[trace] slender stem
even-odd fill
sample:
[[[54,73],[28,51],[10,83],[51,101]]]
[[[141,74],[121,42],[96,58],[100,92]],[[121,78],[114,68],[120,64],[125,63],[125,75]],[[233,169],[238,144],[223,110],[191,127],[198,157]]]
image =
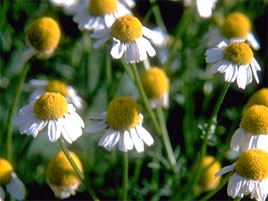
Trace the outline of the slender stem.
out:
[[[160,128],[156,117],[148,101],[148,99],[146,95],[142,85],[141,82],[137,68],[138,67],[134,64],[132,64],[132,68],[135,80],[136,83],[142,99],[144,105],[149,115],[156,130],[159,135],[161,132],[161,128]]]
[[[29,70],[29,65],[24,65],[22,70],[20,76],[16,90],[13,101],[9,110],[7,120],[7,125],[6,129],[7,133],[6,148],[6,155],[7,159],[11,161],[12,159],[12,125],[15,113],[17,109],[18,102],[21,94],[23,85],[26,77]]]
[[[93,190],[86,181],[84,176],[83,174],[77,166],[75,162],[71,156],[65,144],[65,143],[61,136],[58,140],[58,142],[60,146],[66,157],[72,166],[74,170],[80,179],[84,184],[87,190],[93,199],[95,201],[99,201],[99,200],[96,195],[94,191]]]
[[[126,72],[132,81],[134,82],[135,80],[132,70],[130,65],[129,65],[122,59],[121,58],[121,62]]]
[[[138,158],[136,161],[135,165],[135,169],[133,174],[132,183],[137,185],[138,181],[139,181],[139,177],[140,175],[143,162],[143,158]]]
[[[110,56],[108,53],[106,56],[105,66],[106,68],[105,67],[106,71],[105,69],[106,75],[106,91],[107,105],[111,100],[112,98],[111,93],[111,89],[112,77],[111,62]]]
[[[233,200],[236,201],[240,201],[242,199],[239,197],[237,197]]]
[[[152,7],[154,16],[156,21],[157,26],[162,28],[162,30],[166,31],[166,27],[162,18],[160,9],[157,3],[156,4],[156,0],[150,0],[151,5],[156,5]]]
[[[161,107],[158,107],[157,110],[157,115],[159,119],[161,130],[161,136],[166,152],[167,152],[168,160],[174,173],[176,173],[176,160],[175,155],[172,148],[169,137],[164,116],[163,111]]]
[[[128,192],[128,153],[126,152],[124,153],[123,154],[123,199],[121,200],[126,201],[129,199],[127,198]]]

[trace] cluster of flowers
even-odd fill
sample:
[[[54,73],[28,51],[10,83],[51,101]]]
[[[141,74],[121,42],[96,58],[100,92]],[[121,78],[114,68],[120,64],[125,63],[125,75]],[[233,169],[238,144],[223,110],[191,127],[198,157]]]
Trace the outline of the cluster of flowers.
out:
[[[92,31],[91,37],[97,39],[92,47],[97,48],[112,39],[111,56],[115,59],[124,58],[127,63],[136,63],[146,60],[148,56],[152,57],[157,54],[149,40],[156,46],[159,41],[163,41],[156,32],[144,27],[138,19],[133,16],[130,9],[136,4],[133,0],[92,0],[82,1],[74,0],[70,1],[50,0],[54,4],[62,6],[67,13],[74,14],[73,20],[78,23],[79,30]],[[22,108],[16,120],[20,133],[36,137],[41,130],[47,128],[48,137],[51,142],[55,142],[61,137],[70,144],[74,142],[82,135],[85,124],[81,117],[77,114],[76,109],[82,109],[82,100],[73,88],[58,80],[31,80],[29,84],[36,89],[32,94],[30,103]],[[233,138],[231,146],[234,150],[243,152],[236,163],[232,166],[224,168],[216,175],[220,175],[235,168],[236,172],[229,183],[228,194],[233,197],[242,196],[246,194],[250,194],[257,199],[264,200],[267,194],[268,156],[262,149],[267,152],[268,112],[267,106],[256,105],[245,109],[240,126]],[[212,48],[206,51],[206,61],[213,64],[211,71],[225,73],[226,82],[232,82],[236,80],[239,87],[244,89],[246,85],[252,82],[252,72],[257,83],[258,81],[257,71],[260,71],[260,67],[254,57],[251,47],[258,50],[259,46],[250,31],[250,20],[241,13],[232,13],[226,19],[220,31],[216,30],[210,33],[216,36],[208,44]],[[98,117],[91,119],[97,123],[86,128],[84,132],[91,133],[105,130],[105,134],[100,138],[99,145],[109,150],[117,145],[120,151],[126,152],[135,148],[137,152],[144,152],[144,143],[150,147],[155,141],[149,132],[142,125],[144,116],[140,113],[138,103],[129,97],[117,97],[110,102],[106,111]],[[30,47],[24,56],[25,60],[35,54],[39,57],[46,58],[50,57],[59,43],[61,34],[59,26],[55,20],[49,17],[43,17],[34,21],[27,29],[26,38]],[[80,182],[64,154],[60,152],[51,159],[47,169],[47,181],[57,197],[66,198],[74,194]],[[144,71],[141,77],[142,84],[153,109],[159,106],[168,108],[169,81],[164,71],[158,67],[153,67]],[[4,159],[0,159],[0,178],[1,184],[7,184],[6,188],[16,200],[22,200],[25,195],[25,188],[14,172],[10,163]],[[205,10],[205,16],[209,17],[216,2],[215,0],[210,2],[209,10]],[[71,154],[82,172],[82,165],[77,156],[72,152]],[[203,11],[200,2],[196,1],[201,15]],[[0,187],[0,198],[4,200],[4,192]],[[208,157],[204,163],[208,164],[214,159]],[[218,163],[216,169],[221,169]],[[250,162],[252,168],[248,168]]]

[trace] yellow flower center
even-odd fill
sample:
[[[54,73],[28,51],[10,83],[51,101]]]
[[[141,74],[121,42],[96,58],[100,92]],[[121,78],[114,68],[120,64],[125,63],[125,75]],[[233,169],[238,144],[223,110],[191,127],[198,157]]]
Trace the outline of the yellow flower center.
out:
[[[113,24],[111,28],[111,35],[116,38],[123,42],[132,42],[141,37],[142,37],[142,25],[140,21],[135,17],[130,15],[126,15],[117,19]]]
[[[267,107],[268,107],[268,88],[263,88],[259,90],[252,95],[245,106],[245,109],[249,108],[251,106],[256,104],[257,105],[263,105]]]
[[[240,124],[240,127],[246,131],[244,132],[250,133],[254,135],[262,134],[264,135],[268,135],[268,107],[261,105],[253,105],[244,111]]]
[[[66,84],[60,81],[56,80],[51,80],[51,82],[50,80],[46,86],[45,85],[45,90],[48,92],[55,92],[59,93],[64,96],[66,97],[70,94],[68,94],[68,89]]]
[[[198,183],[202,188],[202,189],[206,191],[209,190],[216,188],[220,181],[221,177],[215,177],[216,172],[218,172],[221,168],[221,163],[220,165],[219,161],[215,161],[215,158],[211,156],[205,156],[205,157],[201,165],[202,167],[202,172],[199,180]]]
[[[110,127],[117,130],[127,130],[136,127],[140,121],[140,116],[138,104],[135,101],[128,97],[118,97],[111,101],[109,105],[108,104],[107,115],[107,122]]]
[[[35,101],[34,106],[34,113],[36,117],[42,120],[48,120],[57,119],[63,117],[68,111],[68,104],[66,100],[61,94],[52,92],[46,92]]]
[[[247,16],[246,16],[243,14],[238,12],[234,12],[234,13],[229,14],[226,18],[221,28],[221,31],[222,35],[228,38],[244,38],[247,36],[251,29],[251,23]]]
[[[106,14],[114,13],[117,9],[118,4],[117,0],[90,0],[89,3],[89,12],[94,15],[100,16],[104,16]]]
[[[11,164],[6,160],[2,158],[0,158],[0,184],[6,184],[10,182],[11,178],[11,173],[13,172],[13,168]]]
[[[243,65],[252,63],[253,53],[251,49],[246,43],[242,42],[236,42],[227,46],[224,50],[223,55],[224,53],[224,58],[232,62],[237,65]]]
[[[63,152],[64,151],[61,151],[55,155],[50,161],[47,168],[46,173],[46,177],[49,183],[61,187],[66,187],[74,185],[80,182],[79,178],[71,165]],[[79,170],[83,172],[83,170],[81,162],[75,153],[69,151],[70,154],[77,166],[78,166]]]
[[[60,30],[58,23],[52,18],[48,17],[44,17],[34,21],[29,27],[26,32],[26,38],[30,45],[34,47],[37,51],[41,52],[48,51],[54,51],[54,50],[57,46],[60,40],[61,33]]]
[[[236,164],[235,169],[238,174],[248,179],[254,180],[257,181],[261,181],[267,178],[268,176],[268,154],[264,151],[260,149],[251,149],[247,150],[239,156],[239,157]]]
[[[145,92],[149,99],[150,98],[159,98],[163,96],[164,96],[164,94],[168,92],[169,88],[169,84],[167,76],[165,72],[161,69],[157,67],[153,67],[148,70],[145,71],[141,76],[141,81],[144,88]]]

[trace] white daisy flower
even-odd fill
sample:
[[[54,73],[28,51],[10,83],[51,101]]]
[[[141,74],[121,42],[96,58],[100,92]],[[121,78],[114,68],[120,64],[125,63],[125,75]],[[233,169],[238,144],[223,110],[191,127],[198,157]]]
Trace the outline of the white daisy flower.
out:
[[[54,193],[55,196],[61,198],[59,199],[64,199],[68,198],[72,195],[75,195],[78,188],[81,182],[75,171],[63,152],[64,151],[60,151],[50,160],[46,171],[46,178],[47,182]],[[69,152],[70,154],[75,163],[81,172],[83,172],[83,169],[82,164],[80,160],[76,154],[70,151]]]
[[[235,171],[235,173],[230,177],[227,188],[227,194],[233,198],[239,197],[242,198],[247,195],[250,195],[251,199],[255,199],[258,201],[265,201],[268,193],[268,154],[264,151],[260,149],[249,149],[240,155],[237,162],[229,166],[224,167],[220,171],[216,173],[216,176],[219,176],[231,171]]]
[[[5,185],[6,190],[10,193],[11,197],[12,197],[17,200],[22,200],[25,198],[26,192],[25,187],[22,181],[18,178],[16,174],[13,170],[13,166],[6,159],[0,158],[0,200],[3,201],[4,201],[5,194],[4,190],[2,186]]]
[[[239,151],[243,152],[247,149],[252,149],[256,148],[265,150],[268,154],[268,109],[266,106],[260,105],[254,105],[244,110],[242,118],[240,124],[240,128],[236,130],[233,136],[232,135],[231,145],[231,149],[235,151]]]
[[[62,7],[65,13],[69,15],[73,15],[74,14],[87,4],[87,1],[85,0],[49,0],[51,4],[53,4],[55,6]]]
[[[26,52],[25,51],[22,57],[23,61],[27,61],[29,58],[35,54],[39,57],[42,58],[47,58],[51,56],[55,50],[58,45],[60,40],[61,34],[60,28],[58,24],[53,18],[47,17],[43,17],[36,20],[32,23],[31,23],[26,32],[26,41],[30,48],[28,48]]]
[[[19,115],[16,121],[21,134],[31,135],[34,137],[36,137],[40,131],[47,127],[48,136],[50,141],[53,142],[57,141],[61,135],[70,144],[76,140],[82,135],[82,128],[84,128],[84,123],[80,116],[76,112],[74,107],[72,104],[68,104],[66,99],[59,93],[50,92],[46,92],[37,99],[33,101],[29,104],[20,109]]]
[[[110,27],[118,17],[131,13],[120,1],[116,0],[87,0],[88,4],[78,11],[74,16],[73,20],[77,23],[78,23],[78,27],[80,30],[97,31]]]
[[[92,119],[100,122],[96,124],[88,127],[84,130],[89,133],[94,133],[106,129],[105,134],[101,138],[98,145],[103,147],[110,151],[118,143],[119,151],[126,152],[133,149],[134,146],[138,153],[143,152],[144,150],[144,143],[150,146],[155,142],[149,132],[144,128],[142,126],[143,117],[139,110],[137,103],[129,97],[118,97],[111,101],[108,107],[107,112],[103,113],[99,118]]]
[[[216,4],[218,0],[183,0],[184,6],[190,6],[194,4],[195,2],[196,4],[196,6],[200,17],[203,18],[210,18],[212,16],[212,12],[215,7]]]
[[[116,59],[120,59],[123,55],[127,63],[135,63],[140,62],[147,59],[147,53],[151,57],[155,56],[156,53],[150,42],[145,38],[144,39],[143,35],[148,38],[152,38],[152,31],[147,28],[142,26],[141,22],[135,17],[131,15],[126,15],[117,19],[113,24],[110,29],[107,29],[93,33],[91,36],[94,38],[100,39],[93,45],[94,49],[99,47],[111,38],[112,38],[114,42],[110,53],[111,53],[112,57]]]
[[[30,98],[32,100],[37,98],[41,95],[46,92],[55,92],[59,93],[64,96],[67,100],[67,102],[73,104],[77,109],[81,109],[83,105],[82,106],[82,101],[81,97],[79,97],[76,91],[73,87],[70,86],[65,84],[65,83],[58,80],[49,80],[51,81],[46,80],[42,80],[32,79],[34,80],[30,80],[29,85],[35,88],[35,89],[31,95]]]
[[[161,69],[157,67],[153,67],[143,72],[141,76],[141,80],[143,87],[153,109],[154,108],[161,107],[168,108],[169,104],[169,81],[165,72]]]
[[[231,39],[235,38],[237,39],[241,39],[248,43],[252,48],[256,50],[260,49],[260,46],[258,42],[251,31],[251,23],[248,17],[245,15],[241,13],[237,12],[233,12],[226,17],[220,29],[214,29],[209,32],[207,36],[208,43],[208,47],[214,47],[222,41],[223,41],[228,44],[229,43]]]
[[[251,49],[247,44],[243,42],[238,42],[236,41],[228,45],[224,42],[222,42],[215,48],[208,49],[206,52],[206,63],[212,63],[211,71],[215,74],[218,70],[221,73],[225,73],[225,82],[234,82],[237,78],[237,83],[239,88],[245,89],[246,85],[252,82],[252,72],[257,83],[259,83],[257,72],[261,70],[260,66],[256,60],[253,56],[253,53]]]

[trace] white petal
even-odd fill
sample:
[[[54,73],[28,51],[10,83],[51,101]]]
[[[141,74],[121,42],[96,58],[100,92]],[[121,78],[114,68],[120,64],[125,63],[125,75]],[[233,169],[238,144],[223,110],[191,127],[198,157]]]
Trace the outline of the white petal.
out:
[[[5,194],[3,189],[0,185],[0,201],[4,201]]]
[[[237,82],[239,88],[245,89],[247,82],[247,76],[246,67],[244,66],[240,66],[238,71]]]
[[[11,194],[11,196],[18,200],[23,200],[25,197],[26,192],[25,187],[23,183],[17,176],[14,172],[12,173],[11,174],[11,179],[10,184],[9,182],[6,186],[7,191]]]
[[[258,42],[252,33],[250,33],[247,35],[247,39],[250,43],[250,45],[254,48],[252,49],[259,50],[260,48],[260,46]]]
[[[238,152],[239,150],[240,152],[241,142],[245,141],[243,140],[244,138],[244,133],[242,129],[240,128],[236,130],[232,137],[231,142],[231,149]]]
[[[257,74],[257,70],[258,66],[256,66],[255,67],[254,62],[250,65],[251,67],[251,69],[252,71],[257,84],[259,83],[259,79]]]
[[[138,61],[142,61],[146,59],[147,58],[146,47],[146,42],[149,42],[147,39],[141,38],[136,40],[137,48],[139,56]]]
[[[154,142],[154,141],[150,133],[145,129],[141,126],[137,126],[137,132],[140,138],[149,146],[151,146]]]
[[[98,144],[99,146],[103,146],[105,148],[109,151],[118,143],[120,137],[120,133],[119,132],[112,129],[108,129],[104,135],[103,135]]]
[[[125,47],[124,43],[123,43],[119,41],[114,44],[113,45],[113,46],[110,53],[112,56],[112,57],[116,59],[120,59],[123,55],[125,51]]]
[[[140,61],[139,58],[140,57],[139,54],[138,48],[136,43],[134,42],[132,43],[127,43],[125,49],[126,47],[126,50],[124,56],[125,59],[127,63],[135,63]]]
[[[255,58],[253,56],[253,62],[252,60],[253,65],[257,71],[261,71],[261,68],[259,64]]]
[[[250,84],[252,81],[252,72],[250,67],[248,66],[246,67],[247,77],[247,81],[246,85]]]
[[[200,17],[207,18],[211,17],[212,15],[212,9],[214,8],[215,4],[216,3],[212,0],[199,0],[195,1],[197,2],[197,7]]]
[[[206,58],[205,59],[207,63],[213,63],[222,59],[223,59],[223,50],[218,48],[210,48],[212,49],[208,49],[205,54]]]
[[[33,79],[29,81],[29,85],[36,87],[45,87],[47,85],[48,81],[49,80],[41,80],[37,79]]]
[[[97,41],[93,44],[93,48],[96,49],[98,48],[108,41],[110,37],[108,36],[106,36],[102,38]]]
[[[132,150],[133,148],[133,143],[131,137],[130,139],[130,135],[129,131],[126,130],[125,132],[124,130],[123,137],[124,144],[127,150]]]
[[[220,176],[234,170],[236,163],[233,164],[228,166],[226,166],[217,172],[215,176],[218,177],[216,176]]]
[[[139,153],[144,151],[144,144],[140,137],[138,136],[137,131],[135,128],[132,128],[131,130],[130,128],[130,132],[132,140],[137,151]]]
[[[156,55],[156,51],[155,50],[151,44],[148,40],[144,38],[144,40],[143,44],[144,42],[143,46],[145,46],[146,51],[150,57],[152,57]],[[146,57],[147,59],[147,56]]]
[[[230,63],[225,60],[221,60],[212,65],[211,70],[213,73],[217,73],[215,72],[220,71],[220,72],[223,70],[221,69],[226,69],[229,64]],[[219,70],[220,68],[221,70]]]
[[[237,75],[237,66],[235,65],[229,65],[225,72],[225,81],[230,82],[233,80],[234,75]]]
[[[56,120],[49,120],[48,125],[48,136],[50,141],[53,142],[57,141],[60,136],[61,131],[61,127],[57,125],[57,124]]]
[[[96,133],[100,131],[105,129],[107,126],[106,121],[102,121],[98,123],[97,124],[91,125],[87,127],[86,127],[84,131],[87,133]]]

